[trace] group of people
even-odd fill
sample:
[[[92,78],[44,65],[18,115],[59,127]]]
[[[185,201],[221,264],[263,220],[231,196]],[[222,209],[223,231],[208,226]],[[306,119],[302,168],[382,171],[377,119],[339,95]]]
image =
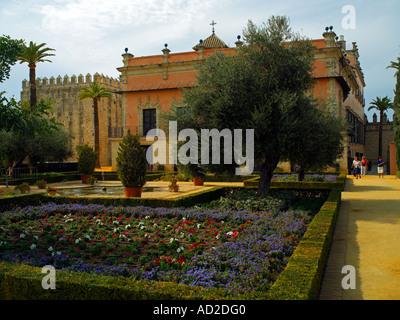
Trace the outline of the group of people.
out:
[[[368,164],[368,160],[363,156],[360,161],[356,155],[353,162],[352,167],[354,171],[354,175],[356,179],[361,178],[362,175],[366,175],[366,169]],[[377,163],[378,174],[379,178],[383,178],[384,174],[384,163],[381,156],[379,156]]]

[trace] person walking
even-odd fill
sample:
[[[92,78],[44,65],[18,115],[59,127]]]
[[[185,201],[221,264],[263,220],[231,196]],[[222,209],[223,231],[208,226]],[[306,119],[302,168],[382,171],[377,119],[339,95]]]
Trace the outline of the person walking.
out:
[[[357,159],[359,158],[356,156],[355,155],[354,160],[352,166],[354,169],[354,174],[356,178],[357,180],[359,176],[361,180],[361,161]]]
[[[383,163],[382,158],[380,155],[377,162],[378,173],[378,177],[381,178],[381,175],[383,179],[384,177],[384,161]]]
[[[366,175],[366,170],[368,162],[366,158],[364,157],[366,156],[363,156],[361,162],[361,175]]]

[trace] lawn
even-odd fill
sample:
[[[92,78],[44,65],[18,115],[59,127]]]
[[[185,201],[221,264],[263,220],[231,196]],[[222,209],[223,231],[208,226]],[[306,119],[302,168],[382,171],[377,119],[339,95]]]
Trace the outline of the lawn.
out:
[[[328,196],[323,192],[274,191],[268,198],[259,197],[251,190],[238,192],[231,191],[221,199],[191,208],[108,207],[100,205],[55,204],[51,203],[35,207],[18,208],[0,214],[0,260],[18,262],[37,266],[52,265],[58,270],[64,269],[101,274],[180,283],[197,286],[225,288],[235,293],[244,293],[252,290],[263,292],[269,288],[284,268],[314,215]]]

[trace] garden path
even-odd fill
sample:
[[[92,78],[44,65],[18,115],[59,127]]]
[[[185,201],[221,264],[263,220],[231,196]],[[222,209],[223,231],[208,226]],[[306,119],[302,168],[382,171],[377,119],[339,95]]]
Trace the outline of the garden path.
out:
[[[332,246],[323,281],[319,299],[324,300],[400,300],[400,252],[399,248],[400,238],[400,180],[392,176],[385,176],[383,180],[375,176],[364,176],[360,179],[356,179],[348,175],[345,188],[342,194],[342,203],[333,240]],[[353,266],[355,273],[355,288],[344,289],[341,281],[345,278],[345,284],[350,284],[349,271],[342,272],[342,268],[347,265]]]

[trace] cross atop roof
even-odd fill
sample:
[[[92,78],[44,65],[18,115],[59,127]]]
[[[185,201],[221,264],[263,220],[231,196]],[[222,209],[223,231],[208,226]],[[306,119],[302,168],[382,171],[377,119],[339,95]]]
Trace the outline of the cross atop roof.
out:
[[[211,21],[213,22],[209,25],[212,25],[212,33],[215,34],[215,29],[214,26],[218,23],[214,22],[214,20]]]

